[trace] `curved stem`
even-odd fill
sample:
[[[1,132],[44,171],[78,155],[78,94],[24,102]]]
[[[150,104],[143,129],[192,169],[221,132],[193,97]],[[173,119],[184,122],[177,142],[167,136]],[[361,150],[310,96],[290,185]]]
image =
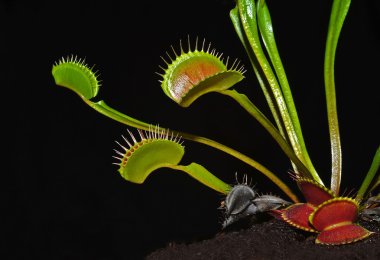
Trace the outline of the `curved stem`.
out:
[[[229,192],[232,188],[231,186],[225,183],[218,178],[201,165],[200,165],[196,163],[190,163],[192,164],[186,166],[180,165],[168,165],[165,167],[169,168],[182,171],[188,174],[195,179],[206,186],[215,190],[216,191],[221,193],[225,195],[229,193]]]
[[[257,107],[250,101],[246,95],[241,94],[234,90],[227,90],[219,92],[225,95],[229,96],[237,102],[252,116],[260,123],[275,140],[287,156],[297,167],[300,170],[301,174],[314,179],[319,182],[323,182],[320,180],[318,175],[313,175],[303,163],[297,157],[294,152],[286,141],[279,132],[273,125]]]
[[[265,167],[256,161],[249,157],[231,148],[217,142],[213,140],[198,136],[190,134],[177,131],[173,131],[173,134],[177,134],[181,136],[185,139],[204,144],[217,149],[226,153],[244,162],[257,170],[263,174],[267,177],[273,182],[294,202],[298,202],[299,201],[297,197],[285,183],[280,180],[277,176]],[[91,107],[100,113],[114,120],[127,125],[140,129],[150,131],[150,125],[144,122],[137,120],[119,112],[106,105],[104,101],[100,101],[95,103],[83,98],[84,101]]]
[[[301,147],[300,142],[295,131],[293,123],[289,115],[289,112],[277,79],[269,63],[261,46],[260,39],[258,32],[256,16],[256,9],[254,1],[248,0],[239,0],[237,3],[239,10],[240,15],[241,23],[253,52],[255,55],[268,82],[270,86],[278,107],[283,122],[290,142],[292,146],[295,153],[301,162],[305,164],[306,161]],[[309,172],[314,170],[309,168]],[[317,175],[316,171],[314,174]]]
[[[302,153],[305,159],[305,163],[313,174],[313,176],[317,176],[317,173],[313,165],[307,150],[303,136],[301,126],[296,108],[289,83],[278,51],[275,39],[270,15],[269,10],[266,4],[265,0],[259,0],[257,4],[257,8],[258,24],[262,40],[266,49],[278,79],[289,113],[290,118],[293,124],[295,132],[299,141]]]
[[[377,173],[379,169],[380,163],[380,145],[377,149],[369,170],[357,194],[356,199],[356,200],[360,201],[365,197],[369,187]],[[376,187],[377,183],[375,183],[373,187],[372,185],[372,189]],[[379,180],[376,182],[380,181],[380,176],[379,174]]]
[[[253,69],[258,81],[271,112],[274,120],[280,133],[285,139],[287,138],[284,127],[281,121],[280,117],[281,117],[273,99],[273,97],[270,93],[270,87],[268,84],[267,80],[265,80],[265,76],[262,71],[260,65],[251,49],[249,47],[249,43],[247,38],[243,30],[240,19],[238,7],[237,6],[230,11],[230,17],[236,32],[247,53]]]
[[[350,5],[350,0],[334,0],[330,17],[326,44],[324,68],[325,87],[328,119],[329,129],[330,135],[332,167],[331,184],[331,189],[337,196],[339,193],[342,170],[342,164],[341,145],[338,120],[336,101],[335,84],[334,69],[336,49],[341,29]]]
[[[210,146],[226,153],[244,162],[257,170],[263,174],[279,187],[291,200],[295,203],[299,201],[297,197],[286,184],[282,181],[272,172],[264,166],[251,158],[231,148],[212,140],[203,137],[195,136],[190,134],[179,132],[174,131],[174,133],[179,133],[183,138]]]
[[[377,178],[374,182],[372,186],[371,184],[370,190],[369,188],[368,192],[372,192],[374,190],[379,186],[380,186],[380,176],[379,174]]]

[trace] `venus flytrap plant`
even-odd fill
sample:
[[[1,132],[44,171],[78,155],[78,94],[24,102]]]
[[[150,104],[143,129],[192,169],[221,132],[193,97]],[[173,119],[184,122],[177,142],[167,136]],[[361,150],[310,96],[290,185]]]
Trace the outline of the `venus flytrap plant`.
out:
[[[216,92],[233,99],[266,129],[289,159],[293,168],[290,175],[297,184],[305,199],[305,203],[300,203],[297,197],[279,177],[257,161],[229,147],[210,139],[159,127],[152,128],[149,124],[126,115],[106,105],[104,101],[92,102],[99,90],[100,85],[96,75],[82,60],[73,57],[61,60],[53,66],[52,74],[57,85],[66,87],[77,93],[85,103],[100,113],[129,126],[139,129],[140,138],[139,142],[130,132],[130,138],[123,138],[126,144],[118,143],[120,149],[115,151],[120,174],[124,179],[136,183],[143,183],[149,175],[157,169],[163,167],[184,172],[210,188],[227,195],[223,206],[226,212],[225,227],[261,213],[269,213],[297,228],[307,231],[317,233],[316,243],[334,245],[350,243],[369,237],[373,233],[355,223],[359,217],[380,222],[380,199],[376,192],[380,184],[380,146],[376,152],[370,168],[355,198],[339,196],[342,171],[342,160],[334,77],[335,54],[340,33],[350,5],[350,0],[333,0],[326,44],[324,69],[326,98],[332,162],[331,183],[330,187],[325,186],[313,164],[307,150],[291,89],[277,48],[270,14],[265,0],[236,0],[236,7],[231,10],[230,17],[235,30],[247,54],[272,114],[274,125],[254,104],[246,95],[239,92],[232,87],[244,79],[244,69],[236,60],[232,64],[203,40],[200,47],[197,39],[193,50],[188,37],[188,48],[184,50],[181,41],[179,53],[172,47],[173,54],[167,53],[167,58],[162,57],[166,67],[159,66],[163,72],[158,74],[162,77],[161,86],[165,94],[182,107],[187,107],[207,93]],[[260,196],[246,183],[232,187],[219,179],[199,164],[194,163],[184,166],[179,163],[184,155],[184,149],[177,136],[213,147],[229,154],[253,167],[274,182],[295,204],[290,203],[275,196],[265,195]]]

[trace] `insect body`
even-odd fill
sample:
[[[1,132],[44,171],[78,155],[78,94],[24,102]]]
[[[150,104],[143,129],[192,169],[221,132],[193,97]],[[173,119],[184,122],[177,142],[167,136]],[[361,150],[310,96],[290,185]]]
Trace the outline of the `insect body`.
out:
[[[271,210],[278,209],[285,206],[292,204],[278,197],[271,195],[263,195],[259,196],[253,189],[253,188],[245,184],[239,184],[234,186],[231,190],[227,195],[223,205],[225,209],[226,218],[223,224],[223,228],[226,228],[234,224],[234,225],[240,223],[244,221],[255,221],[260,214],[265,213]]]

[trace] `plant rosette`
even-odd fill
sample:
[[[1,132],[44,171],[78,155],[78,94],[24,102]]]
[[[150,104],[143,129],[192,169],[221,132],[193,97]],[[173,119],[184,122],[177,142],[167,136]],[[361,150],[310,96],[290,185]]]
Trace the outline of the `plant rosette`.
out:
[[[284,209],[270,211],[274,216],[297,228],[310,232],[315,232],[319,233],[315,241],[317,244],[337,245],[350,243],[361,240],[369,236],[374,233],[354,223],[358,220],[359,212],[359,203],[354,199],[347,197],[336,197],[332,191],[312,180],[303,178],[296,175],[295,179],[306,200],[306,203],[296,203]]]

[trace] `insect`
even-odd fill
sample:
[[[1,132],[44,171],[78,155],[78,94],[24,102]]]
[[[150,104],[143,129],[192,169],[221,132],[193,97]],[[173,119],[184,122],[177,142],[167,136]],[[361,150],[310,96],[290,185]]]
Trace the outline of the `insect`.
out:
[[[259,195],[251,186],[247,184],[247,177],[245,176],[242,184],[235,185],[227,195],[225,200],[222,202],[222,206],[225,210],[225,219],[223,223],[223,229],[240,224],[244,222],[254,222],[264,213],[290,205],[291,203],[280,198],[276,196],[270,195]]]

